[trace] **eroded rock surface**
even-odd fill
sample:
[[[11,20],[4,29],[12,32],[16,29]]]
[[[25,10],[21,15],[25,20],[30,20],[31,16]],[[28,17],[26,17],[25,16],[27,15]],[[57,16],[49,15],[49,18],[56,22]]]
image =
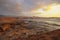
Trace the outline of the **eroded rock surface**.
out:
[[[5,18],[4,20],[4,18],[0,20],[1,21],[0,24],[0,40],[60,40],[59,37],[60,39],[60,30],[56,30],[56,28],[50,26],[57,26],[57,24],[55,25],[42,21],[36,22],[38,21],[27,20],[23,19],[11,18]],[[10,20],[9,21],[9,19],[10,19]],[[7,20],[7,21],[6,22],[6,20]],[[54,30],[56,31],[53,31]],[[51,31],[52,31],[52,32],[51,33]]]

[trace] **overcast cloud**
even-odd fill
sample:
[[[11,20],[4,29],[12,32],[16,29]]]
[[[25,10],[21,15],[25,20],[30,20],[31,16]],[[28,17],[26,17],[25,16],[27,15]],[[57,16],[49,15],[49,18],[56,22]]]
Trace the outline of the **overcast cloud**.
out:
[[[0,15],[9,15],[13,16],[11,15],[18,16],[22,16],[26,15],[26,16],[31,14],[29,13],[28,13],[31,9],[36,7],[36,6],[41,4],[42,3],[45,5],[52,3],[60,3],[60,0],[0,0]],[[24,12],[25,12],[25,13],[24,14]]]

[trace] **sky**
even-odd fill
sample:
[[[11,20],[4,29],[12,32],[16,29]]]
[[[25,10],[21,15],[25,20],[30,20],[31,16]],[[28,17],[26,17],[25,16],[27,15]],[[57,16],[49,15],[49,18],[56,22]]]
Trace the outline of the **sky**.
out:
[[[32,10],[36,8],[36,7],[40,5],[44,5],[44,6],[52,3],[56,3],[60,4],[60,0],[0,0],[0,15],[4,15],[17,16],[33,16],[33,13],[30,13],[31,11]]]

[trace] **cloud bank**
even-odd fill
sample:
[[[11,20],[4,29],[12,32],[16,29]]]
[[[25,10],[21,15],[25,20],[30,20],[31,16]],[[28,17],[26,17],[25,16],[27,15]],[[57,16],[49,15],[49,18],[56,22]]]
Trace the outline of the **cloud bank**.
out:
[[[34,8],[37,8],[35,7],[41,4],[41,3],[45,5],[55,2],[56,3],[60,3],[60,0],[0,0],[0,15],[4,15],[17,16],[25,16],[23,15],[28,16],[26,15],[30,16],[33,15],[28,12]]]

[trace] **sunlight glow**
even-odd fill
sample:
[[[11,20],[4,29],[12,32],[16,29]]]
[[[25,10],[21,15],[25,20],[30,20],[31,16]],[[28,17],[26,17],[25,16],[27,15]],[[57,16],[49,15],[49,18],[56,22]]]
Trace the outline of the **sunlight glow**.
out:
[[[51,4],[47,6],[40,8],[36,9],[38,10],[31,11],[36,14],[33,15],[41,17],[60,17],[60,4],[54,4],[56,3],[52,4]]]

